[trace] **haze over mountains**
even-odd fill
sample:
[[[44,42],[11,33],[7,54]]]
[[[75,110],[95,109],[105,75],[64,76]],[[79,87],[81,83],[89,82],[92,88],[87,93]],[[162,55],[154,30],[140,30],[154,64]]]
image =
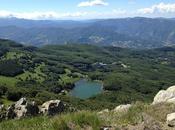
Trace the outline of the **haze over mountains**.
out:
[[[91,20],[83,21],[60,20],[56,21],[42,20],[30,20],[11,18],[5,18],[0,19],[0,38],[10,39],[24,44],[28,44],[32,45],[39,46],[47,44],[55,44],[78,43],[84,44],[105,45],[109,45],[121,47],[134,48],[140,49],[151,48],[157,48],[165,46],[171,46],[175,45],[175,19],[156,18],[152,19],[153,18],[147,18],[138,17],[134,18],[112,19]]]

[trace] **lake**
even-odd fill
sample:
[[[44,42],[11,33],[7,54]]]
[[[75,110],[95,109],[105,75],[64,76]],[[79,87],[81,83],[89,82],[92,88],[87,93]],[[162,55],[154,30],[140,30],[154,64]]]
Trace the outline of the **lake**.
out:
[[[102,89],[102,85],[103,87],[102,83],[94,81],[89,81],[85,79],[82,79],[75,83],[75,87],[74,88],[70,93],[72,96],[82,99],[86,99],[91,97],[102,92],[103,91]]]

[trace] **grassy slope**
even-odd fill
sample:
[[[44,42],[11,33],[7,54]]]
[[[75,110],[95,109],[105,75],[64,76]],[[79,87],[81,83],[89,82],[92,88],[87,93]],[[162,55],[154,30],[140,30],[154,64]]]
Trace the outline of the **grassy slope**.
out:
[[[16,84],[18,80],[16,78],[12,77],[0,76],[0,85],[4,85],[11,86],[12,87],[16,85],[14,84]]]
[[[85,129],[91,130],[91,129],[95,130],[99,130],[101,127],[106,126],[112,126],[116,129],[120,129],[121,125],[123,127],[136,127],[143,122],[147,123],[147,128],[150,129],[156,124],[158,126],[162,129],[166,127],[166,115],[174,111],[175,107],[175,105],[169,104],[160,104],[155,106],[151,106],[146,104],[141,103],[137,103],[126,113],[115,113],[111,111],[111,112],[98,115],[97,112],[87,111],[83,111],[58,115],[52,118],[46,117],[39,117],[29,118],[18,120],[5,121],[0,123],[0,129],[3,130],[69,130],[70,128],[76,130]]]

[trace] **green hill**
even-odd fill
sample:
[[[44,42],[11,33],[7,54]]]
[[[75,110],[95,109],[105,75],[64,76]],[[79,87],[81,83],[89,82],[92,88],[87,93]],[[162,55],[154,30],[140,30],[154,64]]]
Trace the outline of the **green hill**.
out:
[[[65,102],[79,109],[85,109],[92,110],[103,109],[104,107],[112,108],[119,104],[125,103],[129,103],[137,101],[144,101],[148,102],[152,100],[154,95],[161,89],[173,85],[175,81],[174,77],[175,73],[175,48],[163,48],[151,50],[136,50],[124,49],[116,47],[101,47],[90,45],[71,44],[63,45],[53,45],[37,48],[29,46],[25,46],[6,40],[0,40],[0,76],[1,102],[7,104],[12,101],[16,101],[21,97],[26,97],[36,101],[40,104],[51,99],[61,99]],[[73,87],[75,81],[86,77],[90,80],[99,80],[103,82],[104,86],[104,92],[86,100],[82,100],[72,97],[68,94],[64,95],[60,93],[63,90],[70,91]]]

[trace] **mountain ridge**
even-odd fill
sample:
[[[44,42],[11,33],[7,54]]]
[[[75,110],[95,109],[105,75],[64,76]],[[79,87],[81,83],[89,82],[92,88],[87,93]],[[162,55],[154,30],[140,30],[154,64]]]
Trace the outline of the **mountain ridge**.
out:
[[[149,18],[137,17],[135,18],[109,19],[105,19],[84,21],[68,21],[70,20],[62,21],[40,21],[15,19],[16,22],[11,21],[11,19],[8,19],[9,22],[6,22],[0,19],[0,37],[13,40],[20,43],[33,45],[37,46],[41,46],[47,44],[62,44],[71,43],[90,44],[106,46],[115,46],[127,48],[148,49],[155,48],[159,48],[165,46],[170,46],[175,45],[175,19],[157,18]]]

